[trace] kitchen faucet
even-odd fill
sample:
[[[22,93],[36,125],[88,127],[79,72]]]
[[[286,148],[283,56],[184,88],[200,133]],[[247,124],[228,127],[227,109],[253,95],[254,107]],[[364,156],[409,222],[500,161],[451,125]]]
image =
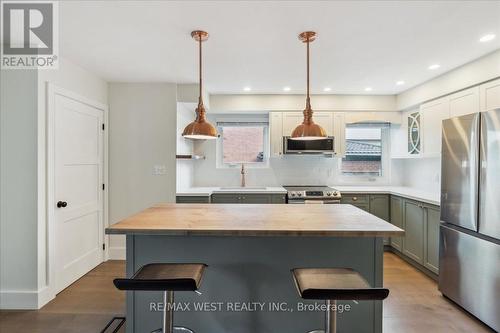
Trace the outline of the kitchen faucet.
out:
[[[241,172],[240,170],[241,176],[241,187],[245,187],[246,186],[245,177],[245,168],[243,162],[241,165]]]

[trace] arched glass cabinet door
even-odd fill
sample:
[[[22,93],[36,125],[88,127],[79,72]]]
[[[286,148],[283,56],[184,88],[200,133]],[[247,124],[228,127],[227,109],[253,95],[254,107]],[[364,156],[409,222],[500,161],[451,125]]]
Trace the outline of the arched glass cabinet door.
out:
[[[421,141],[420,118],[420,112],[415,112],[408,115],[408,153],[411,155],[416,155],[420,154],[421,150]]]

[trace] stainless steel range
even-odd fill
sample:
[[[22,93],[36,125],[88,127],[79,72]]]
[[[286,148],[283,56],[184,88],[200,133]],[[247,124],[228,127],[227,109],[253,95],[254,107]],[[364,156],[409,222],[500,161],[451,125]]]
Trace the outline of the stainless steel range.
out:
[[[340,203],[341,197],[341,193],[337,190],[333,188],[326,186],[308,186],[289,185],[283,186],[287,191],[288,203],[291,204],[321,203],[326,204],[335,204]]]

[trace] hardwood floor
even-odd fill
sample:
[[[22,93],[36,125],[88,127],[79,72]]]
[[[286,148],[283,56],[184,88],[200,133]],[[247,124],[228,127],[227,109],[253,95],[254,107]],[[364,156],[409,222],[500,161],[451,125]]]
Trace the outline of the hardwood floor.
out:
[[[9,333],[27,332],[34,333],[89,333],[100,332],[112,317],[125,314],[125,293],[117,290],[112,283],[113,278],[125,275],[125,265],[123,261],[109,261],[100,265],[60,293],[57,297],[41,309],[37,311],[0,311],[0,333]],[[125,332],[124,328],[120,333]]]
[[[124,275],[125,269],[124,261],[109,261],[100,265],[62,292],[52,301],[40,310],[36,311],[0,311],[0,332],[7,333],[27,332],[34,333],[78,333],[99,332],[113,316],[124,315],[125,299],[124,293],[116,290],[112,283],[113,278]],[[384,302],[384,333],[420,333],[435,332],[444,333],[451,332],[478,333],[492,331],[448,300],[441,296],[434,281],[405,262],[395,255],[390,253],[384,253],[384,285],[390,289],[390,295]],[[125,331],[121,328],[120,333]]]
[[[438,290],[436,282],[404,261],[394,254],[386,252],[384,256],[384,286],[390,289],[390,295],[384,302],[383,332],[401,332],[408,333],[437,332],[442,333],[461,332],[468,333],[493,332],[490,329],[449,300],[442,296]]]

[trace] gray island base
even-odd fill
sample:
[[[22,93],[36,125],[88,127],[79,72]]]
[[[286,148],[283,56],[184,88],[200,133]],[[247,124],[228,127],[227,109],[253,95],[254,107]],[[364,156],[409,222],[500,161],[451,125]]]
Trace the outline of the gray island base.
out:
[[[324,302],[303,300],[299,298],[289,269],[300,267],[349,267],[359,271],[372,286],[382,287],[383,243],[381,237],[352,237],[242,236],[143,235],[139,234],[127,234],[127,277],[131,275],[143,265],[156,262],[177,263],[206,263],[208,267],[202,282],[201,295],[191,292],[176,292],[174,321],[176,325],[189,327],[197,333],[305,333],[315,329],[324,329]],[[155,292],[127,292],[127,333],[146,333],[161,327],[162,294]],[[338,302],[338,332],[382,332],[382,301]]]
[[[292,268],[351,268],[357,271],[374,287],[383,287],[383,237],[402,237],[405,231],[351,205],[215,204],[158,204],[105,229],[107,234],[125,234],[127,238],[126,253],[127,277],[131,276],[143,265],[153,263],[207,263],[201,287],[202,295],[192,292],[175,292],[174,324],[190,328],[197,333],[305,333],[315,329],[323,329],[325,312],[323,301],[305,301],[299,298],[291,273]],[[361,333],[380,333],[382,329],[382,301],[338,302],[338,332]],[[161,326],[162,295],[158,292],[127,292],[127,333],[147,333]]]

